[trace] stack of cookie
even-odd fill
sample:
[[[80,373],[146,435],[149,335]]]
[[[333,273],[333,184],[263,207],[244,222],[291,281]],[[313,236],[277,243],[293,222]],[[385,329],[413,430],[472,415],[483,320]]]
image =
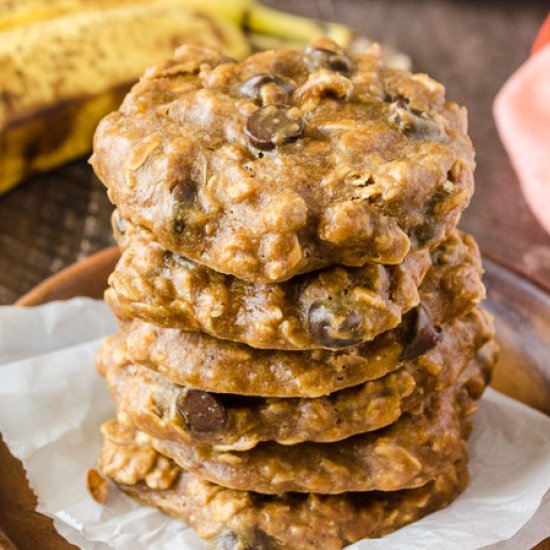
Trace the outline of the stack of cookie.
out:
[[[379,537],[450,503],[468,482],[466,443],[476,402],[488,382],[495,357],[492,320],[478,305],[484,297],[479,251],[473,239],[455,228],[472,195],[474,159],[464,109],[445,100],[443,87],[428,76],[385,67],[375,46],[365,54],[347,54],[331,41],[320,38],[303,51],[261,52],[238,64],[210,48],[180,47],[174,58],[150,68],[116,112],[104,119],[97,130],[92,163],[117,208],[112,223],[122,254],[105,297],[119,320],[120,332],[106,341],[98,357],[98,370],[106,378],[116,406],[117,419],[105,423],[100,469],[128,494],[185,521],[216,549],[336,549],[364,537]]]

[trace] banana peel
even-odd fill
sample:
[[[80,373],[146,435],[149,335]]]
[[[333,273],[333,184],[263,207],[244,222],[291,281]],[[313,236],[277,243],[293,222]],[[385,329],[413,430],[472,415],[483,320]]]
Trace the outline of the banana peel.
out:
[[[229,21],[182,9],[183,2],[164,1],[69,13],[0,32],[0,194],[31,174],[47,170],[84,154],[90,150],[95,127],[101,118],[118,107],[125,94],[147,66],[171,54],[176,46],[186,42],[222,49],[228,56],[243,58],[251,51],[248,41],[241,28]]]
[[[260,4],[254,4],[248,11],[245,22],[246,27],[255,34],[273,36],[296,43],[306,44],[314,38],[325,35],[346,48],[351,43],[353,36],[352,30],[344,24],[318,21],[275,10]]]
[[[126,85],[91,97],[68,100],[54,106],[45,112],[39,113],[20,124],[15,124],[7,129],[0,137],[0,192],[8,190],[28,175],[46,171],[87,153],[90,149],[94,132],[99,120],[108,113],[118,108],[128,90]]]
[[[355,38],[350,28],[342,24],[317,21],[277,11],[250,0],[17,0],[0,0],[0,194],[34,173],[45,171],[85,154],[90,150],[95,127],[101,118],[118,107],[126,93],[147,67],[159,59],[169,57],[179,44],[190,43],[214,47],[239,60],[257,49],[291,48],[300,49],[316,36],[327,35],[344,47],[352,46]]]
[[[237,25],[241,25],[242,20],[246,12],[253,7],[255,0],[140,0],[7,0],[0,0],[0,31],[12,29],[19,26],[23,26],[69,14],[87,12],[125,6],[146,5],[162,5],[176,7],[209,15],[232,22]]]

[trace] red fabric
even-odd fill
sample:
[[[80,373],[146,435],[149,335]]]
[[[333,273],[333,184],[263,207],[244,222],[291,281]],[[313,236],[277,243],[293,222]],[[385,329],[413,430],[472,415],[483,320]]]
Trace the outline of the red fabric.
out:
[[[550,14],[549,14],[539,32],[533,44],[531,51],[531,55],[536,53],[543,48],[546,44],[550,43]]]
[[[520,181],[523,191],[528,203],[536,216],[545,229],[550,233],[550,42],[527,60],[506,83],[497,96],[494,106],[494,115],[502,141],[509,154]]]

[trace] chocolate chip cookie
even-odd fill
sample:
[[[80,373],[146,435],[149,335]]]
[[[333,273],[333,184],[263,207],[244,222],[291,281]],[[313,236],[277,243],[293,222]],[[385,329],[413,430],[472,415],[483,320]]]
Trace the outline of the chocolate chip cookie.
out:
[[[420,298],[418,289],[432,261],[427,251],[410,255],[403,264],[392,266],[370,264],[357,268],[334,267],[296,277],[287,282],[278,284],[252,284],[230,276],[220,274],[167,252],[150,239],[150,235],[135,229],[110,280],[110,287],[104,297],[118,315],[138,317],[160,326],[207,333],[217,338],[242,342],[256,348],[300,350],[321,348],[334,349],[349,347],[371,339],[399,324],[404,313],[418,305]],[[471,237],[454,230],[445,241],[432,252],[434,264],[425,283],[429,293],[437,301],[441,292],[449,293],[448,301],[478,301],[485,295],[481,283],[481,260],[477,246]],[[444,302],[438,307],[457,310],[454,305]],[[447,288],[442,288],[441,279],[447,280]]]
[[[400,357],[410,333],[401,327],[385,333],[374,340],[356,347],[338,351],[318,350],[295,352],[256,350],[245,345],[221,340],[199,333],[184,332],[178,329],[164,329],[135,319],[123,324],[123,331],[105,340],[98,357],[98,365],[107,365],[112,357],[119,363],[135,362],[157,371],[177,384],[207,391],[266,397],[317,397],[384,376],[400,367]]]
[[[448,505],[465,489],[469,478],[465,450],[455,463],[448,466],[422,487],[394,492],[359,492],[334,495],[300,494],[262,495],[252,492],[232,490],[206,481],[180,468],[169,459],[156,452],[142,435],[110,421],[103,428],[105,438],[101,452],[100,467],[123,491],[140,502],[157,508],[189,525],[207,542],[208,546],[217,550],[240,549],[285,550],[339,550],[344,546],[364,538],[378,538]]]
[[[493,336],[490,316],[478,308],[461,320],[456,320],[443,329],[441,341],[433,348],[412,361],[404,361],[402,367],[381,378],[322,397],[310,398],[265,398],[208,392],[176,385],[157,372],[125,360],[117,362],[114,358],[119,352],[99,354],[99,371],[105,374],[119,417],[127,417],[130,423],[146,433],[153,433],[160,429],[168,431],[170,440],[180,444],[210,445],[217,450],[247,450],[262,441],[273,441],[285,445],[293,445],[304,441],[323,442],[337,441],[361,433],[376,430],[395,422],[401,415],[434,394],[452,385],[476,354]],[[495,355],[494,344],[489,344],[488,354]]]
[[[157,327],[136,319],[121,319],[124,333],[107,340],[102,352],[117,358],[118,362],[134,362],[157,370],[176,384],[206,391],[268,397],[318,397],[383,376],[399,368],[401,360],[411,360],[433,347],[440,337],[441,326],[450,323],[454,334],[462,334],[467,342],[469,327],[454,319],[464,315],[483,299],[485,292],[480,279],[481,268],[478,250],[471,237],[455,232],[433,256],[437,266],[429,270],[420,289],[421,298],[427,305],[415,309],[405,317],[400,326],[358,346],[334,352],[323,350],[292,352],[253,349],[245,345],[216,339],[204,334]],[[126,313],[124,309],[112,304],[119,315]],[[461,245],[463,241],[469,245],[465,248]],[[463,254],[466,248],[472,254]]]
[[[470,415],[475,409],[474,401],[460,380],[456,385],[423,401],[419,407],[405,413],[393,424],[385,428],[331,443],[316,443],[306,442],[293,445],[282,445],[272,442],[263,442],[246,451],[218,451],[202,444],[175,442],[170,424],[157,423],[146,425],[152,446],[160,453],[173,459],[178,465],[206,480],[234,489],[254,491],[267,494],[277,494],[290,491],[335,494],[350,491],[392,491],[422,486],[459,458],[463,440],[469,433],[471,426]],[[481,368],[475,363],[464,372],[471,378],[486,380]],[[118,420],[134,428],[129,417],[123,413]]]
[[[403,314],[420,303],[418,288],[431,263],[428,251],[411,254],[401,265],[387,266],[371,264],[356,268],[334,267],[297,277],[280,284],[249,283],[232,276],[224,275],[168,252],[153,240],[150,233],[133,227],[126,230],[132,235],[122,240],[127,246],[109,280],[111,288],[106,296],[110,304],[115,301],[109,294],[116,294],[116,302],[129,314],[163,326],[207,333],[219,338],[244,342],[257,348],[286,349],[342,348],[358,344],[398,325]]]
[[[347,54],[330,40],[320,38],[303,51],[272,51],[259,53],[237,63],[210,49],[183,45],[172,59],[152,66],[128,95],[118,111],[105,118],[97,129],[91,163],[123,217],[150,230],[163,248],[216,270],[249,281],[271,283],[289,280],[292,276],[335,264],[358,267],[367,263],[400,264],[412,252],[437,245],[457,223],[473,192],[474,151],[467,135],[466,110],[445,99],[444,87],[424,74],[415,74],[385,66],[376,49],[364,54]]]
[[[119,322],[120,332],[105,341],[97,357],[97,369],[106,379],[117,409],[117,419],[105,423],[100,468],[125,492],[188,523],[217,550],[285,549],[334,550],[362,538],[381,536],[450,503],[468,483],[466,444],[476,403],[490,381],[497,353],[491,316],[478,307],[485,296],[480,255],[475,241],[455,228],[473,193],[474,152],[467,134],[466,110],[445,98],[444,88],[430,77],[386,66],[375,45],[367,53],[350,53],[322,37],[302,51],[262,51],[239,63],[209,48],[183,45],[174,56],[151,67],[116,112],[105,118],[97,129],[91,162],[115,206],[112,228],[123,252],[104,296]]]

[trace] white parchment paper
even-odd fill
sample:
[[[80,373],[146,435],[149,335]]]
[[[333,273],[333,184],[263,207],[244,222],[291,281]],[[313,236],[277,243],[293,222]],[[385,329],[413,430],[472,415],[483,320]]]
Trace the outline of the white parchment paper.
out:
[[[22,460],[31,486],[38,496],[40,511],[54,518],[55,527],[70,541],[84,549],[165,550],[196,550],[205,548],[192,530],[152,509],[139,505],[118,491],[112,490],[106,507],[95,503],[85,489],[86,471],[94,466],[101,441],[98,426],[113,414],[113,407],[103,380],[95,373],[94,356],[102,338],[116,330],[114,321],[104,303],[84,298],[30,309],[0,307],[0,431],[14,455]],[[550,534],[550,419],[533,410],[490,390],[482,400],[470,446],[472,481],[465,493],[449,507],[382,539],[358,542],[350,547],[357,550],[422,549],[466,550],[487,547],[519,550],[529,548]]]

